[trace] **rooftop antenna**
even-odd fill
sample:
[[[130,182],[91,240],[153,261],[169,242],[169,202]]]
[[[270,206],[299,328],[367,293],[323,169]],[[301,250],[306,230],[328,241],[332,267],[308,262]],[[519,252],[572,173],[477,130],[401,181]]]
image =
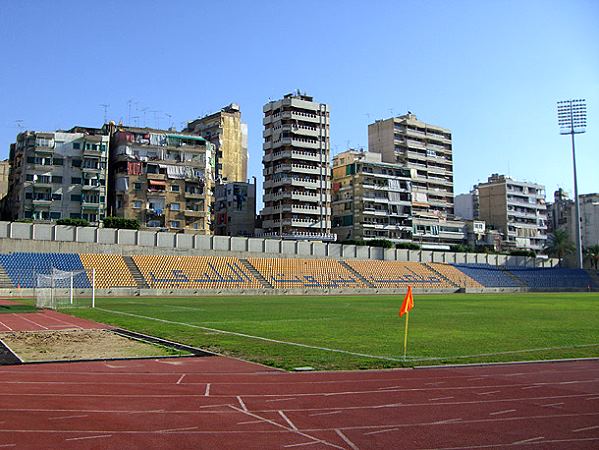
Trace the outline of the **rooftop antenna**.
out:
[[[19,130],[20,132],[22,131],[24,127],[23,126],[24,120],[20,119],[14,121],[16,126]]]
[[[170,128],[173,126],[174,126],[174,122],[172,122],[172,115],[168,113],[164,113],[164,114],[168,119],[168,123],[167,127]]]
[[[136,115],[131,117],[134,121],[135,126],[139,126],[139,120],[140,116]]]
[[[145,129],[146,125],[146,112],[147,112],[149,108],[148,107],[144,107],[140,109],[142,111],[143,115],[143,126]]]
[[[154,116],[154,126],[158,129],[160,129],[160,123],[159,118],[157,113],[162,112],[158,110],[153,110],[149,112],[152,112]]]
[[[107,110],[110,105],[108,104],[101,104],[98,106],[101,106],[103,108],[104,112],[104,123],[107,123]]]
[[[134,99],[130,99],[127,101],[128,107],[128,122],[126,123],[130,124],[131,122],[131,107],[133,100]]]
[[[392,117],[394,117],[394,109],[393,108],[389,108],[389,110],[391,113]]]

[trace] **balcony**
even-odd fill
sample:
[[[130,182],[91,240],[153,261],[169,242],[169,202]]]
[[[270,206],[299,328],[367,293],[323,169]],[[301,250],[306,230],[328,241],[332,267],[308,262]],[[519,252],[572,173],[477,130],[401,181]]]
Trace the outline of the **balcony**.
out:
[[[39,198],[37,199],[33,199],[32,201],[33,205],[38,206],[50,206],[52,202],[52,200],[48,198]]]
[[[189,217],[196,217],[201,218],[206,217],[208,213],[205,211],[188,210],[184,210],[184,216]]]
[[[204,198],[204,194],[202,193],[195,193],[185,191],[184,196],[185,198],[196,199],[202,199]]]

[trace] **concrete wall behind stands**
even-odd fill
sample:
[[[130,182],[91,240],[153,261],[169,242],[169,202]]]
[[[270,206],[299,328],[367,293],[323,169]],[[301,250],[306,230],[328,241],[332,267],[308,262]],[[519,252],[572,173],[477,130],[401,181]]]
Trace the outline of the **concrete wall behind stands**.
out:
[[[195,235],[148,231],[123,230],[88,227],[76,227],[62,225],[0,222],[0,253],[21,252],[105,253],[132,255],[142,254],[211,255],[224,255],[240,257],[326,258],[363,259],[401,261],[455,263],[471,263],[528,267],[552,267],[557,265],[557,260],[503,255],[471,254],[425,250],[385,249],[378,247],[347,245],[331,243],[300,241],[282,241],[274,239]]]

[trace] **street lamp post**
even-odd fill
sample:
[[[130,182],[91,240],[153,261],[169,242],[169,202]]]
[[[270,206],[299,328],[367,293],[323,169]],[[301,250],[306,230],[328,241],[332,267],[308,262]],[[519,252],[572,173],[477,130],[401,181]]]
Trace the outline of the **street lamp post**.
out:
[[[575,134],[583,134],[586,130],[586,101],[583,99],[569,100],[561,101],[557,102],[558,120],[561,135],[565,135],[569,134],[571,138],[574,184],[574,199],[575,209],[577,264],[578,268],[583,268],[583,261],[581,239],[581,231],[580,212],[577,181],[577,173],[575,151]]]

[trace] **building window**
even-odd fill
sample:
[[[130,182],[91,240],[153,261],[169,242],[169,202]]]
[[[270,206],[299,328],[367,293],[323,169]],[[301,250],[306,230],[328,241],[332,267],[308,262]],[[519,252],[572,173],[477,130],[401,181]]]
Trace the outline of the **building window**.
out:
[[[180,189],[179,185],[173,184],[171,187],[171,191],[174,192],[179,192],[180,190]]]
[[[142,207],[142,201],[138,200],[137,200],[133,202],[133,208],[137,208],[138,209]]]
[[[33,179],[33,174],[26,174],[26,181],[33,181],[34,177]]]
[[[81,217],[81,213],[70,213],[70,218],[76,219],[80,219]]]
[[[76,142],[74,142],[73,145],[73,149],[78,150],[82,149],[81,148],[81,147],[80,143]]]
[[[50,219],[56,220],[61,218],[61,213],[59,212],[50,212]]]
[[[72,177],[71,180],[71,184],[81,184],[81,180],[82,181],[80,177]]]
[[[63,181],[63,177],[61,176],[52,176],[52,183],[62,184]]]
[[[58,166],[63,166],[64,164],[64,160],[62,159],[54,158],[53,161],[53,165]]]
[[[71,197],[71,201],[73,201],[80,202],[81,200],[81,195],[79,194],[72,194]]]
[[[26,192],[25,195],[25,199],[32,199],[33,197],[32,192]]]
[[[180,221],[177,221],[175,220],[170,222],[171,226],[171,228],[180,228]]]
[[[179,211],[180,209],[180,204],[178,203],[171,203],[170,208],[171,210],[175,211]]]
[[[105,144],[101,144],[100,146],[100,150],[103,152],[106,151],[106,146]]]
[[[72,162],[72,167],[81,167],[82,161],[81,159],[73,159]]]
[[[62,198],[62,194],[54,193],[52,195],[52,200],[61,200]]]
[[[134,188],[137,192],[138,191],[142,189],[142,184],[140,183],[134,183]]]

